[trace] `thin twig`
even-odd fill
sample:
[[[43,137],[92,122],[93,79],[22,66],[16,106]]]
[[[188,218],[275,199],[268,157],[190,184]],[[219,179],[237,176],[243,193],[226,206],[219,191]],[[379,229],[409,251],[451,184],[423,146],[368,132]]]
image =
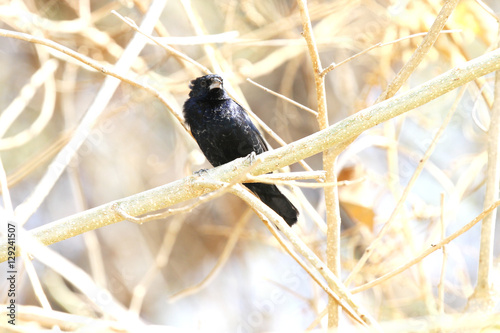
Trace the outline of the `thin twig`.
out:
[[[256,182],[261,181],[263,182],[275,180],[281,181],[298,180],[304,180],[311,179],[316,180],[320,182],[324,182],[325,178],[325,173],[322,169],[318,171],[291,172],[286,172],[272,173],[255,176],[250,175],[246,178],[247,182]]]
[[[139,283],[135,285],[130,303],[129,310],[139,315],[141,310],[146,293],[160,269],[167,266],[174,246],[183,224],[183,219],[179,217],[173,219],[170,222],[165,233],[162,243],[157,253],[154,263],[143,276]]]
[[[36,297],[38,301],[42,306],[46,310],[53,310],[44,291],[41,283],[37,273],[34,267],[33,262],[29,254],[22,250],[23,263],[26,269],[27,275],[28,273],[29,280],[34,291]]]
[[[305,331],[305,332],[309,332],[313,330],[320,324],[322,319],[328,314],[328,307],[325,307],[316,317],[313,322],[309,325]]]
[[[376,48],[382,47],[394,44],[409,39],[422,36],[426,36],[429,32],[421,32],[423,33],[418,33],[403,37],[389,42],[381,43],[381,42],[371,46],[369,48],[365,49],[350,57],[338,63],[334,62],[325,68],[321,73],[322,76],[325,76],[329,72],[334,69],[346,63],[351,61],[356,58]],[[454,33],[459,32],[462,30],[443,30],[438,33]]]
[[[382,283],[401,273],[402,272],[421,261],[426,257],[432,253],[438,250],[458,237],[466,232],[479,222],[489,215],[494,210],[500,205],[500,201],[497,201],[492,205],[482,212],[477,216],[473,220],[451,235],[436,244],[432,244],[427,250],[422,251],[422,253],[391,272],[387,273],[380,277],[370,282],[358,287],[352,289],[351,292],[354,294],[364,291]]]
[[[124,17],[114,10],[110,12],[115,15],[134,30],[144,36],[150,40],[154,43],[183,60],[190,63],[196,67],[201,71],[206,74],[210,74],[211,72],[210,70],[193,59],[183,53],[178,51],[167,44],[163,42],[161,38],[152,36],[148,33],[144,31],[131,19],[127,17]]]
[[[317,210],[316,207],[311,204],[302,191],[294,190],[297,188],[292,187],[291,189],[295,196],[301,204],[304,213],[306,213],[311,218],[323,235],[326,235],[327,229],[326,223],[323,217]]]
[[[64,132],[58,136],[50,146],[45,149],[42,149],[31,157],[28,162],[27,162],[21,166],[16,170],[8,175],[8,181],[9,187],[13,187],[21,181],[28,175],[41,165],[47,162],[52,158],[66,145],[69,140],[70,136],[70,132]]]
[[[350,181],[351,180],[339,181],[332,183],[325,182],[323,183],[309,183],[293,181],[283,180],[278,180],[278,178],[274,178],[265,177],[268,175],[261,175],[259,176],[248,176],[245,182],[257,182],[270,184],[294,186],[308,188],[319,188],[347,186],[359,183],[364,181],[365,179],[364,177]]]
[[[481,0],[475,0],[480,6],[481,7],[490,15],[498,22],[500,22],[500,20],[498,16],[494,11]]]
[[[58,67],[58,60],[51,59],[42,65],[31,77],[29,82],[20,90],[19,94],[0,115],[0,150],[5,150],[14,148],[26,143],[29,139],[43,130],[48,123],[53,114],[55,102],[55,85],[53,75]],[[3,137],[12,124],[21,114],[37,91],[45,82],[45,91],[44,106],[38,118],[32,124],[29,128],[20,133],[8,138]]]
[[[438,297],[437,306],[439,314],[444,315],[444,301],[445,285],[446,267],[447,257],[446,246],[442,246],[442,256],[443,254],[441,269],[440,277],[438,285]],[[445,230],[446,232],[444,213],[445,215],[444,198],[444,193],[441,193],[440,203],[441,209],[440,219],[441,235],[441,240],[445,239]]]
[[[252,210],[247,208],[246,212],[240,217],[233,230],[228,238],[225,246],[221,254],[218,259],[216,264],[208,274],[197,284],[187,288],[174,294],[167,300],[171,303],[175,302],[183,298],[198,292],[207,286],[210,282],[214,280],[217,275],[221,270],[227,262],[233,250],[243,231],[245,226],[252,215]]]
[[[199,36],[167,37],[156,37],[155,39],[161,43],[175,45],[194,45],[211,44],[218,43],[216,44],[225,43],[233,43],[238,41],[239,31],[226,31],[226,32],[215,34]]]
[[[383,93],[378,97],[377,102],[382,101],[395,95],[400,88],[407,80],[434,44],[441,32],[450,16],[460,0],[447,0],[435,20],[429,31],[426,35],[424,39],[419,45],[409,60],[398,73],[395,78]]]
[[[289,102],[291,104],[312,114],[316,116],[319,114],[315,111],[291,99],[287,97],[261,85],[257,83],[249,78],[247,78],[247,81],[256,86],[271,94],[280,98],[285,101]]]

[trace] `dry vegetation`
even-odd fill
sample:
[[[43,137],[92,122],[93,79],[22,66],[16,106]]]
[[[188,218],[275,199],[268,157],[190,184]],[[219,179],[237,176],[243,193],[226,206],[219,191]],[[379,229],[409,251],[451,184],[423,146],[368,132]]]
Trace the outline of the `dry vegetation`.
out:
[[[40,332],[58,327],[63,332],[154,332],[185,331],[240,332],[325,330],[329,326],[343,332],[371,331],[400,332],[500,331],[498,287],[500,243],[494,241],[499,179],[498,148],[500,109],[500,83],[495,90],[494,70],[500,68],[500,56],[490,57],[481,68],[471,67],[434,81],[416,96],[403,94],[447,71],[497,48],[500,4],[497,0],[394,0],[308,1],[306,13],[303,1],[266,0],[79,1],[24,1],[0,1],[0,107],[0,181],[2,185],[2,225],[6,220],[18,222],[18,243],[31,253],[18,258],[17,326],[0,321],[0,328],[7,332]],[[249,168],[247,160],[194,178],[192,172],[209,167],[182,121],[182,104],[188,95],[188,81],[209,71],[224,74],[226,87],[255,117],[273,148],[292,143],[340,121],[337,142],[324,139],[287,147],[286,156],[271,153]],[[247,172],[262,174],[294,162],[282,177],[266,178],[282,184],[301,211],[300,223],[291,230],[236,183],[249,178]],[[154,213],[161,208],[176,208],[165,217],[141,225],[122,220],[128,214]],[[400,100],[356,113],[396,94]],[[10,301],[2,281],[1,303]],[[338,319],[336,300],[340,300],[344,309]],[[2,278],[8,265],[1,263]],[[42,247],[34,238],[52,246]],[[325,156],[315,153],[330,148]],[[290,99],[278,97],[265,87]],[[341,272],[338,280],[331,272]]]

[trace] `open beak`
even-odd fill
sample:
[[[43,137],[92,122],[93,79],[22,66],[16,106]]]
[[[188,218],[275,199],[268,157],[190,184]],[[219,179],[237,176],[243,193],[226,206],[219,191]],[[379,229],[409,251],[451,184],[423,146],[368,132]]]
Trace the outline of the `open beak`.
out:
[[[211,90],[217,88],[221,89],[222,87],[222,81],[218,79],[214,79],[210,85],[209,84],[209,89]]]

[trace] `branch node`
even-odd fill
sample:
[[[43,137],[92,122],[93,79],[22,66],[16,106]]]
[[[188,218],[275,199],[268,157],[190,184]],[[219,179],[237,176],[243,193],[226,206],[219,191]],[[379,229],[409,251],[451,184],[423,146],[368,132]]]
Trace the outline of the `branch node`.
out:
[[[125,220],[126,220],[139,224],[143,224],[144,222],[144,220],[140,218],[135,217],[129,214],[123,210],[118,202],[116,202],[112,204],[110,208],[113,212],[117,214]]]

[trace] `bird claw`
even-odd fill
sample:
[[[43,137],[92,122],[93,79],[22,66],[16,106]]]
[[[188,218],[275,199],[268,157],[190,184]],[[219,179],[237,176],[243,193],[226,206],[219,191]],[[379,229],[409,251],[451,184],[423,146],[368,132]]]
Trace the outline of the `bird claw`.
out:
[[[193,174],[199,177],[203,177],[203,173],[204,174],[208,173],[208,169],[201,169],[197,171],[192,172],[194,173]]]
[[[248,159],[250,163],[250,165],[254,163],[256,159],[256,155],[257,156],[255,152],[253,151],[248,155],[247,155],[246,159]]]

